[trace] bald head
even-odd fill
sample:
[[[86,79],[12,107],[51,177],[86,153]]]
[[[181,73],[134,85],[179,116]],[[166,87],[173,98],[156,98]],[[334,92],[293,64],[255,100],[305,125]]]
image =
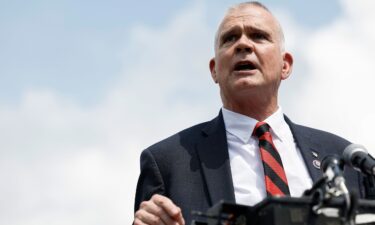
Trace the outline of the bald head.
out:
[[[284,34],[281,26],[277,19],[275,17],[268,8],[261,3],[256,1],[252,1],[250,2],[246,2],[237,4],[233,6],[228,9],[216,32],[215,39],[214,47],[216,52],[219,45],[219,40],[220,34],[222,31],[223,25],[225,22],[227,18],[243,16],[244,12],[247,8],[258,8],[259,10],[266,11],[271,17],[275,26],[275,30],[277,34],[278,38],[278,40],[280,43],[281,50],[284,51],[285,41]]]

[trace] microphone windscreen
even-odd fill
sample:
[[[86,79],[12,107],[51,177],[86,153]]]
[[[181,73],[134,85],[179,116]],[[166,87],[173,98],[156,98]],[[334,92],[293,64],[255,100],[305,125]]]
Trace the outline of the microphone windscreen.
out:
[[[350,144],[344,149],[342,157],[345,162],[351,166],[353,166],[352,162],[353,158],[356,154],[368,154],[368,152],[364,146],[357,144]]]

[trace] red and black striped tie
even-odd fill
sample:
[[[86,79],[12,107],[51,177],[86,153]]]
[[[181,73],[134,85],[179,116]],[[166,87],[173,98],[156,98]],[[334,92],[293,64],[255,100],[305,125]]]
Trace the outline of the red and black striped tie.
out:
[[[263,164],[265,176],[265,182],[267,194],[269,196],[279,195],[280,196],[289,196],[290,194],[287,180],[281,159],[279,154],[272,140],[272,137],[270,131],[270,127],[267,123],[263,122],[258,122],[254,129],[253,135],[259,138],[259,147]]]

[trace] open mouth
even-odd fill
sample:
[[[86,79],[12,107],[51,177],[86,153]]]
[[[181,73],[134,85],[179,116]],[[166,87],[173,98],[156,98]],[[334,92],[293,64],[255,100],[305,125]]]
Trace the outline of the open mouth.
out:
[[[255,65],[249,61],[242,61],[244,62],[240,62],[235,65],[234,70],[237,71],[248,71],[256,69]]]

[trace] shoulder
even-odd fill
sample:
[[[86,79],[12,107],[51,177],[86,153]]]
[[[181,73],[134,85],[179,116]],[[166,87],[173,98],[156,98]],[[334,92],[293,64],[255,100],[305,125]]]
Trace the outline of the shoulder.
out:
[[[177,155],[181,157],[181,154],[189,153],[191,155],[195,145],[202,140],[208,132],[211,132],[211,130],[224,129],[224,125],[223,125],[221,113],[219,115],[210,121],[203,122],[190,127],[180,131],[154,144],[143,150],[142,155],[149,154],[159,158],[171,157]]]
[[[289,125],[293,135],[297,142],[302,142],[306,140],[307,140],[314,143],[318,146],[320,146],[324,149],[331,150],[329,149],[336,150],[342,150],[346,147],[351,143],[346,139],[330,132],[297,124],[291,122],[289,118],[285,117],[285,119],[288,124]]]
[[[206,126],[208,122],[204,122],[190,127],[180,131],[150,146],[145,150],[148,150],[153,152],[155,151],[159,151],[162,149],[170,147],[175,147],[182,144],[181,142],[184,141],[188,140],[193,141],[197,139],[202,135],[202,131],[205,126]]]
[[[295,127],[296,131],[304,133],[312,138],[317,138],[322,141],[333,141],[344,142],[348,142],[346,139],[330,132],[329,132],[322,130],[305,126],[301,125],[295,124]]]

